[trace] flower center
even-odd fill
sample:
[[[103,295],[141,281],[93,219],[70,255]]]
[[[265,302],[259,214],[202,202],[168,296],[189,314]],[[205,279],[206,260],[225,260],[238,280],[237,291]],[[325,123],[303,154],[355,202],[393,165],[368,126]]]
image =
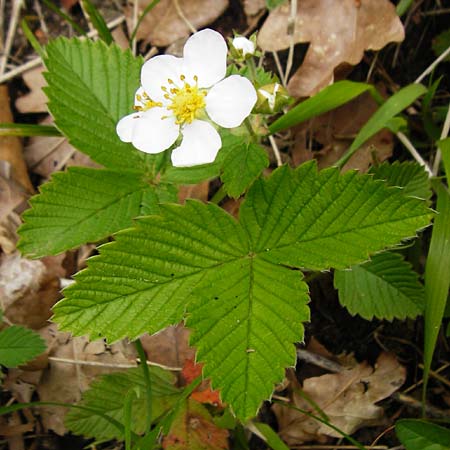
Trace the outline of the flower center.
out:
[[[176,123],[180,125],[187,123],[191,123],[197,116],[199,111],[203,109],[206,105],[205,101],[206,91],[203,91],[198,88],[198,77],[194,76],[195,85],[191,85],[185,81],[185,76],[181,74],[180,79],[183,83],[183,87],[176,87],[171,79],[168,79],[168,84],[174,86],[168,89],[164,86],[161,88],[165,93],[164,97],[172,102],[167,108],[172,111],[176,119]]]
[[[161,107],[163,103],[154,101],[148,96],[147,92],[146,94],[144,91],[142,95],[138,94],[136,94],[136,100],[142,104],[140,105],[136,105],[132,108],[136,111],[144,112],[154,107]]]

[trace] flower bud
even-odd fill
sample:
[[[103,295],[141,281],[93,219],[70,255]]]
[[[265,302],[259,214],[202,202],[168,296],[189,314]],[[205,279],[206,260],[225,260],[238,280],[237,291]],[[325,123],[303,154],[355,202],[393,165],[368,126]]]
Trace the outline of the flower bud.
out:
[[[233,38],[232,44],[233,48],[239,52],[245,58],[247,55],[252,56],[255,52],[256,47],[254,42],[244,37],[240,36]]]
[[[275,113],[280,112],[282,108],[290,103],[291,98],[284,87],[278,83],[274,83],[265,85],[258,89],[257,92],[258,99],[254,109],[255,112],[265,114],[271,114]]]

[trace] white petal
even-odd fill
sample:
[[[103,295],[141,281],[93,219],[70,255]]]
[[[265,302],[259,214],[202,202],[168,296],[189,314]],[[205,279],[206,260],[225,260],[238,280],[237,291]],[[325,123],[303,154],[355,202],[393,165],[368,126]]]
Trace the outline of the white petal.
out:
[[[135,126],[139,120],[140,114],[138,113],[133,113],[123,117],[117,124],[116,127],[116,131],[120,139],[124,142],[131,142]]]
[[[179,125],[176,124],[174,116],[166,117],[170,114],[165,108],[155,107],[145,112],[141,116],[136,122],[133,132],[132,144],[138,149],[146,153],[159,153],[167,149],[175,142],[179,135]]]
[[[206,110],[210,118],[219,125],[225,128],[231,128],[239,126],[250,113],[256,103],[257,95],[252,83],[246,78],[238,75],[232,75],[215,85],[208,93],[206,99]]]
[[[180,83],[180,78],[182,67],[182,58],[178,58],[171,55],[158,55],[145,62],[141,71],[141,83],[145,91],[152,100],[166,103],[164,97],[165,93],[161,88],[164,86],[170,88],[168,81],[170,79],[176,84]]]
[[[177,167],[186,167],[210,163],[214,161],[218,152],[222,145],[220,136],[213,126],[206,121],[196,120],[182,128],[183,139],[180,146],[174,149],[171,157],[173,165]]]
[[[195,75],[198,77],[198,83],[199,87],[206,88],[211,86],[224,78],[226,73],[227,47],[226,43],[221,34],[210,29],[205,29],[192,35],[187,41],[185,45],[183,54],[184,58],[184,64],[183,73],[190,78]]]

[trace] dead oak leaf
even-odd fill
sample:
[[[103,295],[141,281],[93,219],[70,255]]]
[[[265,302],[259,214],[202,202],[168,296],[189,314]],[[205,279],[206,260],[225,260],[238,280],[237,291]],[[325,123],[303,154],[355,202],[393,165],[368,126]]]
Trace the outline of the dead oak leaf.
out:
[[[169,45],[179,39],[188,36],[191,32],[186,19],[196,28],[201,28],[211,23],[219,17],[225,10],[228,6],[229,0],[178,0],[179,11],[173,0],[162,0],[143,18],[136,35],[136,39],[160,47],[164,47]],[[134,27],[133,20],[133,7],[126,9],[125,14],[127,21],[128,29],[132,31]],[[147,6],[151,0],[147,0],[139,2],[140,15]]]
[[[303,97],[312,95],[333,81],[333,70],[342,63],[356,64],[360,62],[363,56],[364,50],[379,50],[389,43],[402,41],[404,37],[404,29],[393,4],[388,0],[304,0],[299,3],[295,26],[294,43],[311,43],[303,62],[287,85],[292,96]],[[289,47],[291,38],[288,32],[290,8],[287,2],[270,13],[258,36],[258,43],[264,51],[278,51]]]
[[[331,423],[346,433],[351,434],[362,427],[377,424],[382,417],[384,412],[376,403],[389,396],[402,386],[405,380],[406,374],[405,368],[399,364],[392,354],[382,353],[378,359],[374,369],[366,361],[352,368],[338,373],[330,374],[309,378],[305,380],[302,387],[291,384],[292,389],[291,398],[293,405],[298,408],[311,411],[311,406],[304,398],[311,399],[326,415]],[[290,446],[316,439],[323,442],[324,436],[340,437],[338,433],[326,425],[306,416],[297,410],[292,409],[280,404],[275,404],[273,408],[278,420],[280,437]]]
[[[47,97],[42,89],[47,86],[47,84],[44,78],[43,73],[45,69],[41,66],[27,71],[23,74],[23,80],[30,90],[30,92],[18,98],[15,104],[19,112],[24,113],[34,113],[47,112]]]

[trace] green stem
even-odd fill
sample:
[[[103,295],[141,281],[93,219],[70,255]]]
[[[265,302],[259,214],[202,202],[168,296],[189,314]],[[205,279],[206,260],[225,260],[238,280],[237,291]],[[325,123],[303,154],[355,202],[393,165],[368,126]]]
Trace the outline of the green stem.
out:
[[[254,142],[258,142],[258,137],[254,130],[252,125],[249,119],[249,117],[247,117],[244,121],[244,123],[249,133],[252,137]]]
[[[135,342],[136,347],[140,360],[140,364],[142,368],[143,372],[144,379],[146,387],[146,395],[147,399],[146,406],[146,426],[147,430],[150,430],[152,421],[152,387],[151,376],[147,362],[147,357],[141,342],[138,338]]]
[[[253,82],[256,82],[257,79],[257,75],[255,62],[253,57],[248,59],[248,65],[252,79]]]
[[[218,205],[226,196],[227,195],[222,185],[214,195],[211,199],[210,202],[215,204]]]

